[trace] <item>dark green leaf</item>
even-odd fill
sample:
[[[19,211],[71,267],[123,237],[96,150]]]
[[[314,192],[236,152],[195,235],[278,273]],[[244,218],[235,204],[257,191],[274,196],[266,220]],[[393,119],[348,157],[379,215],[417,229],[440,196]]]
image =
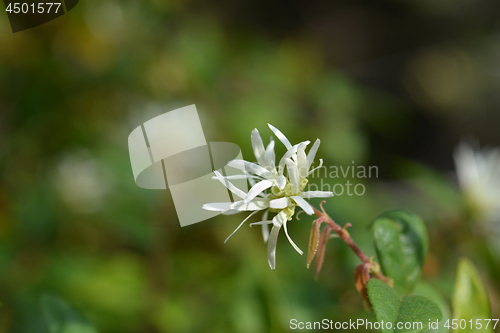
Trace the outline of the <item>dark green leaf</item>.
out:
[[[97,333],[97,330],[77,312],[62,300],[60,298],[50,295],[43,295],[41,301],[42,305],[42,309],[48,332],[51,333]]]
[[[412,295],[417,296],[422,296],[427,298],[436,303],[440,309],[443,315],[443,317],[439,323],[431,328],[425,331],[425,333],[446,333],[450,330],[444,326],[447,320],[451,318],[451,313],[449,305],[447,301],[440,292],[428,284],[427,283],[419,282],[413,291]]]
[[[383,282],[377,279],[370,279],[367,284],[368,296],[372,305],[373,310],[379,323],[384,325],[381,331],[384,333],[401,332],[410,333],[421,332],[429,327],[429,323],[437,320],[441,320],[442,316],[440,309],[434,302],[424,297],[418,296],[401,296],[393,289]]]
[[[394,280],[394,286],[396,290],[404,294],[409,294],[418,281],[420,276],[421,271],[428,249],[428,238],[425,226],[423,222],[418,216],[402,211],[390,211],[378,216],[371,225],[373,232],[376,249],[380,262],[383,273]]]

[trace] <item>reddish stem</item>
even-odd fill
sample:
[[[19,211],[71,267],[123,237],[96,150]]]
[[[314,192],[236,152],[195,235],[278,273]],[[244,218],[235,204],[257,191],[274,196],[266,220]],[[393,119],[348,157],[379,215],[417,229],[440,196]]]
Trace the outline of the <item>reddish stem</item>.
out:
[[[353,251],[361,260],[363,262],[368,264],[373,267],[373,263],[368,256],[365,255],[361,250],[354,242],[348,233],[341,227],[332,220],[327,214],[320,211],[313,207],[315,215],[318,217],[324,217],[325,221],[332,230],[336,232],[339,236]],[[391,285],[391,280],[384,276],[380,269],[376,269],[378,270],[373,271],[373,275],[377,278]]]

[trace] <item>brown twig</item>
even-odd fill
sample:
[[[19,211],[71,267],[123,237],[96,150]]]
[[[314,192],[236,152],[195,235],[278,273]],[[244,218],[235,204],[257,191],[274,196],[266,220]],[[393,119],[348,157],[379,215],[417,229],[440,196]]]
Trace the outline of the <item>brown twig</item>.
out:
[[[356,245],[346,229],[347,225],[343,228],[334,222],[326,213],[323,208],[321,202],[320,206],[323,211],[320,211],[313,207],[315,215],[318,217],[324,217],[325,221],[332,230],[336,232],[339,236],[353,251],[361,260],[364,263],[368,264],[372,268],[371,272],[373,276],[379,279],[392,286],[392,280],[386,277],[380,270],[380,266],[362,252],[360,248]]]

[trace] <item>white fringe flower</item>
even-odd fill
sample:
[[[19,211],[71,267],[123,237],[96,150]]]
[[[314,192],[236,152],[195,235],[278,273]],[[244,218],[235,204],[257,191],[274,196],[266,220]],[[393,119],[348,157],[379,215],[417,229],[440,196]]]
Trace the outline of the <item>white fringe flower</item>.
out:
[[[274,150],[275,144],[272,138],[266,148],[257,129],[253,130],[251,134],[252,147],[258,164],[242,160],[233,160],[228,165],[244,172],[243,175],[225,177],[215,170],[215,177],[235,195],[241,199],[233,203],[229,202],[223,203],[211,203],[203,205],[204,210],[220,211],[227,215],[243,211],[252,211],[225,241],[227,241],[247,220],[258,212],[263,211],[262,220],[249,225],[262,225],[263,240],[268,243],[268,261],[271,269],[275,269],[276,245],[279,232],[282,226],[290,243],[299,254],[304,254],[288,235],[287,222],[291,220],[294,214],[296,205],[302,208],[307,214],[312,215],[314,210],[305,199],[316,198],[324,198],[333,196],[333,192],[321,191],[303,191],[308,183],[307,177],[318,168],[322,166],[322,160],[317,168],[310,170],[321,141],[318,138],[306,156],[305,149],[310,142],[306,141],[292,146],[284,134],[272,125],[268,125],[275,135],[283,144],[287,150],[276,167],[276,159]],[[252,186],[247,194],[232,184],[229,180],[246,178]],[[269,213],[277,213],[270,221],[268,218]],[[272,228],[270,234],[268,227],[272,223]],[[288,172],[285,177],[285,167]]]

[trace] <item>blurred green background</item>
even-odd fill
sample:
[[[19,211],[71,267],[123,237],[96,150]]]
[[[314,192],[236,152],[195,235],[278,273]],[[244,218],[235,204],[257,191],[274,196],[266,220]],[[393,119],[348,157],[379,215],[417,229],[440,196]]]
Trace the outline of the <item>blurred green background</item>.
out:
[[[245,215],[222,216],[191,226],[180,228],[169,191],[143,190],[134,184],[126,140],[131,130],[157,114],[196,103],[207,141],[237,142],[245,158],[253,160],[249,132],[257,126],[266,142],[270,134],[268,122],[282,130],[293,142],[322,139],[319,154],[327,165],[377,165],[380,177],[353,181],[366,184],[365,196],[338,196],[328,200],[327,211],[339,224],[351,223],[350,233],[367,254],[376,255],[367,226],[377,214],[390,209],[406,209],[422,216],[430,232],[430,252],[422,277],[449,298],[457,259],[465,254],[475,262],[487,286],[495,319],[500,317],[500,255],[487,248],[484,235],[465,210],[454,172],[453,149],[462,139],[475,138],[483,145],[500,146],[500,2],[483,0],[388,0],[294,1],[280,4],[263,1],[110,1],[84,0],[67,14],[42,26],[12,34],[5,13],[0,16],[0,332],[46,332],[39,297],[46,292],[63,298],[103,332],[288,332],[290,318],[300,321],[373,319],[353,285],[353,270],[360,262],[339,240],[330,240],[320,281],[314,281],[314,271],[306,269],[306,256],[299,256],[281,235],[278,243],[276,271],[270,271],[259,228],[242,228],[224,245],[224,241]],[[297,245],[306,251],[312,219],[304,214],[288,228]]]

